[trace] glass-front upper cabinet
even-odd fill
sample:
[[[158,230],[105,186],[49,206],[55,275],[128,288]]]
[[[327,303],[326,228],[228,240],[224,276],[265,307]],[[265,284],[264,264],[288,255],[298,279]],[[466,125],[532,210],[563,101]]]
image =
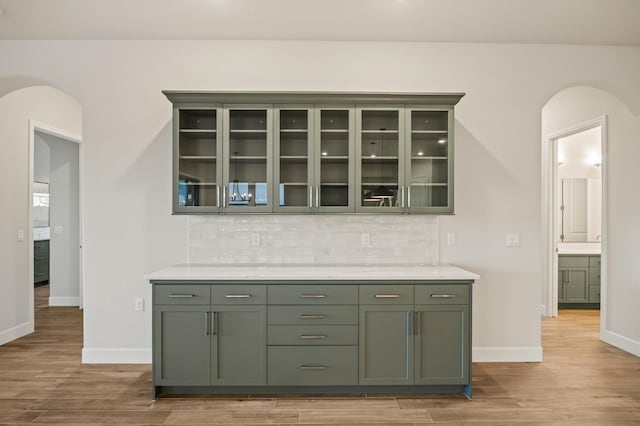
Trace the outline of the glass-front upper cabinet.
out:
[[[314,154],[315,164],[315,187],[313,197],[315,210],[322,212],[354,212],[355,167],[354,130],[354,108],[316,108],[316,114],[315,150]]]
[[[221,206],[220,183],[222,179],[220,163],[222,149],[222,145],[219,140],[219,131],[222,121],[219,108],[190,106],[186,108],[174,108],[174,123],[179,123],[174,128],[174,185],[173,210],[177,213],[197,213],[218,212]]]
[[[359,186],[356,196],[356,211],[401,211],[404,204],[404,189],[402,185],[404,180],[404,162],[402,161],[404,134],[404,109],[400,108],[388,109],[377,109],[357,108],[357,125],[356,154],[358,159],[356,170],[356,180]]]
[[[452,165],[453,147],[453,109],[408,109],[406,118],[408,131],[406,149],[406,162],[407,208],[413,212],[449,213],[453,212],[453,169]]]
[[[272,166],[272,108],[265,106],[253,105],[249,107],[228,107],[224,109],[224,150],[225,162],[223,170],[225,185],[223,189],[223,207],[226,212],[268,212],[272,210],[272,190],[269,186]]]
[[[275,108],[274,126],[275,130],[274,153],[275,160],[274,169],[274,185],[273,192],[276,198],[274,211],[283,212],[307,212],[312,208],[313,192],[313,108],[295,107],[279,107]]]

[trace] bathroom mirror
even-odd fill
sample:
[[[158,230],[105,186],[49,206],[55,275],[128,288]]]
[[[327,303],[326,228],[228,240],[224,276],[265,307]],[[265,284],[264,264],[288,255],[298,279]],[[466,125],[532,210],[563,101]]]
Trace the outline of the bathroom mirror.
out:
[[[49,184],[42,182],[34,182],[33,187],[33,228],[45,228],[50,226],[49,215]]]

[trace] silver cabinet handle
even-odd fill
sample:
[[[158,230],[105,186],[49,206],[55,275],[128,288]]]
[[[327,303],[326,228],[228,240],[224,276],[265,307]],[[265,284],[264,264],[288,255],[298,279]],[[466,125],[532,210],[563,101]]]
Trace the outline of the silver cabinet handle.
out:
[[[299,315],[301,319],[324,319],[328,317],[325,315],[308,314]]]
[[[43,260],[46,258],[44,257],[35,257],[34,261],[35,260]]]
[[[302,294],[301,293],[300,298],[326,298],[327,296],[323,294]]]
[[[229,298],[250,298],[253,296],[250,294],[228,294],[224,297]]]
[[[218,185],[216,185],[216,206],[219,207],[220,207],[220,186]]]
[[[322,370],[326,369],[326,366],[324,365],[301,365],[300,368],[302,370]]]
[[[222,207],[226,207],[226,185],[224,185],[222,190],[223,194]]]
[[[401,191],[401,207],[404,208],[405,206],[405,187],[400,187]]]
[[[407,186],[407,208],[410,208],[411,206],[411,195],[410,186]]]
[[[310,184],[309,189],[309,208],[313,208],[313,188]]]
[[[195,297],[195,294],[169,294],[168,298],[191,298]]]
[[[210,321],[210,317],[209,319],[210,312],[206,311],[208,312],[204,312],[205,316],[205,335],[209,335],[210,333],[210,327],[209,329]]]
[[[375,298],[385,299],[390,298],[398,298],[401,296],[398,294],[375,294]]]
[[[319,186],[316,186],[315,191],[315,207],[318,208],[319,206]]]
[[[421,322],[422,312],[420,311],[416,311],[415,316],[416,319],[415,320],[416,323],[415,328],[416,331],[415,332],[417,336],[420,336],[422,333],[422,329]]]
[[[458,296],[454,294],[431,294],[430,297],[433,298],[447,298],[445,299],[451,298],[455,298]]]
[[[302,335],[301,334],[300,339],[306,340],[315,339],[326,339],[326,335]]]

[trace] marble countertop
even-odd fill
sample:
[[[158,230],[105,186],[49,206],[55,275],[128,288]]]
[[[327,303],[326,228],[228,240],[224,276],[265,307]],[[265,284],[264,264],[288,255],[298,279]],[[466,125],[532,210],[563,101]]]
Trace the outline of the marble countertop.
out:
[[[238,265],[184,264],[169,267],[159,270],[145,276],[145,280],[156,281],[193,280],[222,280],[226,281],[245,280],[311,281],[334,280],[346,280],[351,281],[364,280],[368,281],[383,280],[474,280],[481,278],[476,274],[453,265],[441,264],[436,266],[414,265],[356,265],[352,266],[344,265]]]
[[[558,243],[557,250],[558,254],[593,255],[601,255],[601,244],[598,242],[595,243]]]

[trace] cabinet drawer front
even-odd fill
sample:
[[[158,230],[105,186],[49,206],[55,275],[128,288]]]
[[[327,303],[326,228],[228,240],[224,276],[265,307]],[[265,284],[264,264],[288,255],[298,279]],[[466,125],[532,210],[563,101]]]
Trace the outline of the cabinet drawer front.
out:
[[[357,385],[357,373],[358,369],[357,358],[357,346],[293,347],[289,346],[270,346],[268,350],[268,385]]]
[[[415,285],[415,304],[450,304],[463,305],[469,303],[469,285],[463,284],[436,284],[432,285]]]
[[[599,285],[601,281],[601,273],[600,269],[596,269],[592,268],[589,271],[589,283],[590,285],[597,284]]]
[[[235,285],[213,285],[211,288],[211,298],[212,304],[223,305],[227,304],[232,305],[241,305],[266,304],[266,285]]]
[[[589,259],[589,267],[594,268],[600,268],[601,264],[601,257],[599,256],[590,256]]]
[[[49,252],[49,241],[43,240],[41,241],[34,241],[34,257],[43,256],[48,256]]]
[[[348,304],[357,304],[358,287],[354,285],[269,285],[268,290],[268,298],[269,304],[284,304],[299,305],[304,304],[325,305]]]
[[[360,294],[359,296],[360,304],[365,304],[369,305],[376,304],[395,304],[399,305],[406,304],[414,304],[414,285],[362,285],[360,288]]]
[[[588,302],[591,303],[600,303],[600,291],[601,293],[600,285],[590,285],[589,288]]]
[[[268,345],[358,345],[358,327],[354,325],[352,326],[331,326],[321,325],[295,326],[282,325],[278,326],[268,326]]]
[[[177,285],[173,284],[169,285],[157,284],[154,287],[154,304],[159,305],[210,305],[210,285]]]
[[[268,325],[354,325],[358,324],[358,311],[357,306],[268,306]]]
[[[570,267],[587,268],[589,265],[589,256],[568,256],[560,255],[558,261],[559,267]]]

